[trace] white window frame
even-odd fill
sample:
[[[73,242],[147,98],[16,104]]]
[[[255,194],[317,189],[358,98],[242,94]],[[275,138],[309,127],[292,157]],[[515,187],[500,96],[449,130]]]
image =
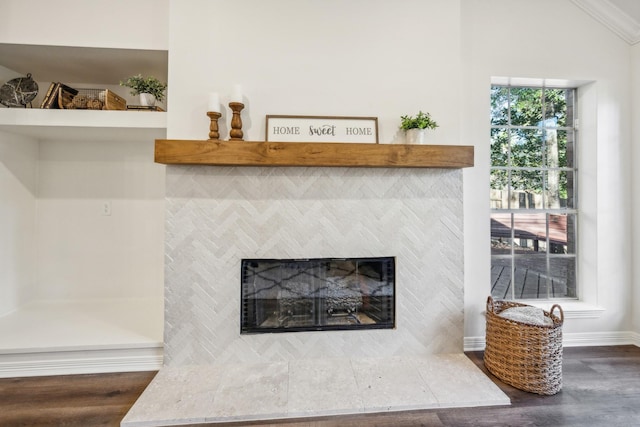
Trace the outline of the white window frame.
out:
[[[562,306],[567,318],[599,318],[605,310],[599,306],[598,287],[597,233],[598,229],[597,218],[597,144],[598,136],[597,91],[598,87],[597,82],[590,80],[551,79],[539,78],[496,77],[491,77],[491,85],[531,86],[544,86],[550,88],[577,88],[577,124],[580,134],[580,148],[577,152],[578,178],[580,183],[578,189],[580,224],[578,231],[578,267],[577,278],[580,282],[577,288],[578,299],[564,302]],[[543,308],[549,309],[551,301],[542,299],[520,301]]]

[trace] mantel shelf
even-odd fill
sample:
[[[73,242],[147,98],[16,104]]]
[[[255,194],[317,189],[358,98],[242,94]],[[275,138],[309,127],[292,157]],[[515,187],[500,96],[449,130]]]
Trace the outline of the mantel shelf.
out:
[[[178,140],[158,139],[155,142],[155,162],[176,165],[256,166],[295,166],[318,167],[377,167],[400,168],[459,168],[472,167],[474,163],[474,146],[444,145],[369,144],[355,143],[313,143],[291,142]]]

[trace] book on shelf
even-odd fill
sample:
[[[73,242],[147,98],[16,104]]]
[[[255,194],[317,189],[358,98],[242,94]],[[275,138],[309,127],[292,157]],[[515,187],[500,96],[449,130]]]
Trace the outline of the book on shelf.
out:
[[[45,96],[41,104],[40,108],[50,108],[53,103],[53,98],[57,98],[57,93],[60,83],[56,82],[52,82],[49,87]],[[57,108],[57,105],[56,107],[53,108]]]
[[[56,82],[52,82],[49,87],[41,103],[40,108],[45,108],[45,106],[49,99],[53,91],[56,86]]]
[[[43,101],[40,108],[49,109],[57,109],[61,108],[60,103],[71,98],[77,94],[79,91],[59,82],[56,82],[51,84]]]

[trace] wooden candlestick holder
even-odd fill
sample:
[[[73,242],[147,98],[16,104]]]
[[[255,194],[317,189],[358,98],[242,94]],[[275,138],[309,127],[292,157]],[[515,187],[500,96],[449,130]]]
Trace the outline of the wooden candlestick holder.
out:
[[[241,112],[244,107],[244,104],[239,102],[230,102],[229,106],[233,113],[231,121],[230,140],[241,141],[243,140],[242,121],[241,116]]]
[[[221,116],[221,113],[217,112],[213,112],[209,111],[211,112],[207,112],[207,116],[210,118],[209,139],[210,140],[219,140],[219,133],[218,120]]]

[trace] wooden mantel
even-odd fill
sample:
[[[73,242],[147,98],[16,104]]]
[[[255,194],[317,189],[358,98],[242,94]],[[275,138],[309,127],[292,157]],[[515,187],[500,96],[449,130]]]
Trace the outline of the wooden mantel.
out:
[[[263,142],[186,140],[156,139],[155,144],[155,159],[157,163],[180,165],[254,166],[304,166],[327,167],[387,167],[428,168],[459,168],[472,167],[474,163],[474,146],[427,145],[340,143]]]

